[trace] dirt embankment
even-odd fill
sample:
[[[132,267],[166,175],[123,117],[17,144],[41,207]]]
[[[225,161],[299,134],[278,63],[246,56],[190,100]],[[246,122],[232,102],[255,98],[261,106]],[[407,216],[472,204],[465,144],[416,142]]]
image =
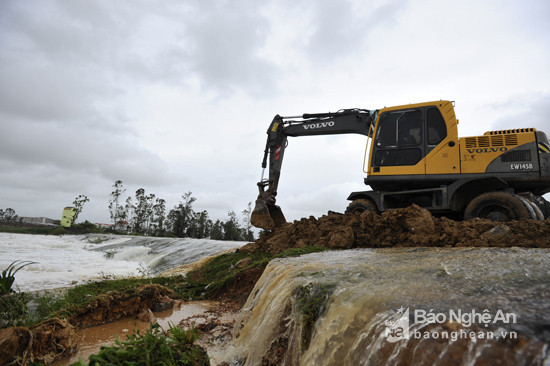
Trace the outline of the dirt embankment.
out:
[[[311,246],[327,247],[335,249],[433,246],[444,247],[515,247],[550,248],[550,219],[545,221],[516,221],[501,223],[477,219],[459,222],[444,218],[433,217],[427,210],[413,206],[408,208],[395,210],[379,215],[371,212],[359,214],[331,214],[318,218],[310,217],[286,224],[270,233],[265,233],[255,242],[242,247],[240,251],[251,253],[259,250],[274,255],[289,249]],[[78,309],[67,319],[53,319],[30,328],[16,327],[0,330],[0,365],[8,363],[24,364],[32,360],[48,363],[55,359],[68,355],[77,346],[75,336],[76,328],[100,324],[126,317],[137,316],[142,310],[171,302],[171,291],[159,285],[147,285],[133,292],[105,294],[99,297],[84,307]],[[242,305],[262,273],[263,267],[253,267],[239,273],[233,280],[227,282],[218,297],[237,306]],[[203,331],[211,333],[217,320],[202,325]],[[248,258],[236,264],[236,267],[246,267],[252,260]]]
[[[25,365],[32,361],[36,361],[47,364],[55,360],[70,355],[77,345],[76,328],[102,324],[126,317],[136,317],[143,311],[151,308],[172,305],[174,301],[169,297],[173,293],[168,289],[159,285],[144,285],[135,290],[122,293],[114,292],[99,296],[88,304],[80,308],[74,309],[73,315],[65,319],[54,318],[31,327],[15,327],[0,329],[0,365],[8,364]]]
[[[441,247],[509,247],[513,246],[546,248],[550,246],[550,220],[542,221],[527,220],[502,223],[493,222],[488,220],[476,219],[458,222],[444,217],[439,218],[432,216],[430,212],[414,205],[408,208],[394,210],[378,214],[367,212],[360,214],[340,214],[334,213],[318,218],[311,217],[288,223],[270,233],[263,234],[258,240],[243,247],[243,251],[252,252],[260,250],[273,254],[292,248],[311,246],[322,246],[337,249],[359,248],[406,247],[436,246]]]

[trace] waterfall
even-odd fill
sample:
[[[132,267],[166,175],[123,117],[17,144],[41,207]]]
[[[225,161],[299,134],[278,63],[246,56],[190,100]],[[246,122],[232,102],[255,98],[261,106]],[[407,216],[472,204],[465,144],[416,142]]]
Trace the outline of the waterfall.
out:
[[[484,364],[537,364],[550,361],[548,354],[550,339],[550,251],[543,249],[495,248],[392,248],[321,252],[294,258],[277,259],[270,262],[242,310],[234,331],[235,341],[227,356],[227,362],[236,365],[280,364],[285,365],[369,365],[394,364],[457,365]]]

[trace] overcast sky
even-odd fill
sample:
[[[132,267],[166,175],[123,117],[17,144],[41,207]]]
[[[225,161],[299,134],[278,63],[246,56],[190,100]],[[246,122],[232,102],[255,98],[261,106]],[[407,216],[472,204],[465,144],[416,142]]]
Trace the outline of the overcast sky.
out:
[[[208,210],[212,218],[225,218],[228,210],[240,211],[256,198],[267,127],[275,114],[292,115],[350,108],[374,108],[441,99],[455,100],[460,136],[476,135],[492,129],[533,127],[550,132],[550,2],[545,0],[453,0],[343,0],[213,1],[4,0],[0,2],[0,208],[13,207],[20,216],[45,216],[57,219],[79,193],[90,197],[78,221],[109,222],[108,201],[115,180],[122,180],[129,196],[139,188],[166,200],[171,209],[188,190],[196,197],[195,210]],[[349,192],[364,189],[363,157],[366,137],[346,135],[341,136],[290,138],[277,199],[288,219],[324,214],[329,210],[344,212]]]

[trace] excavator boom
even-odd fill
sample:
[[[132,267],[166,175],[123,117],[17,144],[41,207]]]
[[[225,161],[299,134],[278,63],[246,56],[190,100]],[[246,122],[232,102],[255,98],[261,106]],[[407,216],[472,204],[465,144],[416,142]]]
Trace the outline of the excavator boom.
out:
[[[287,137],[326,135],[355,133],[371,137],[373,127],[372,122],[376,112],[363,109],[346,109],[336,112],[309,114],[292,117],[282,117],[276,114],[267,131],[267,139],[262,166],[264,172],[269,162],[269,177],[264,179],[263,172],[260,182],[258,182],[259,192],[251,218],[251,222],[255,227],[272,230],[286,223],[286,219],[280,207],[275,204],[280,173],[285,149],[287,145]]]

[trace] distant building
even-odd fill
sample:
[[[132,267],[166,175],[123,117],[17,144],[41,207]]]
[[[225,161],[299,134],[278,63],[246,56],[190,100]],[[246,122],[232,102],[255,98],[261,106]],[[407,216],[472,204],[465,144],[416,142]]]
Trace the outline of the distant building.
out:
[[[18,221],[21,223],[31,224],[44,225],[58,225],[60,221],[44,217],[18,217]]]
[[[69,227],[72,225],[74,217],[76,213],[76,209],[73,207],[65,207],[63,211],[60,225],[64,227]]]
[[[112,224],[98,223],[94,223],[95,226],[102,229],[112,229],[113,225]]]

